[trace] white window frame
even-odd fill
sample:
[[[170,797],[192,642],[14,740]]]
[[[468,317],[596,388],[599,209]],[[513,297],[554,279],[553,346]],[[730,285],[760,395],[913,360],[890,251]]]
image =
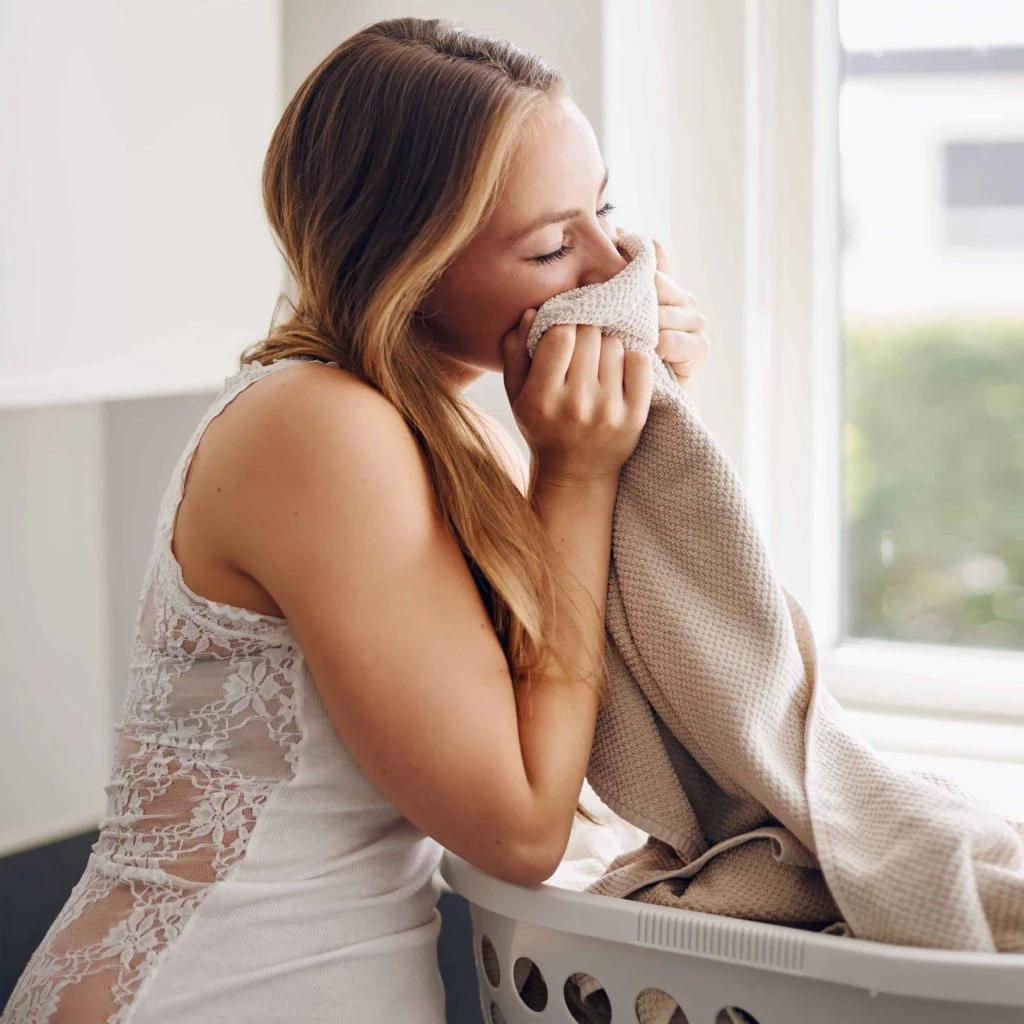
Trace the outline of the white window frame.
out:
[[[772,481],[788,483],[773,490],[771,538],[781,577],[810,598],[808,612],[815,630],[821,677],[828,689],[849,711],[856,712],[872,739],[884,749],[973,757],[1024,764],[1024,655],[994,650],[843,638],[839,634],[841,516],[839,446],[841,403],[839,368],[837,100],[840,75],[837,0],[771,0],[750,5],[761,47],[759,117],[764,161],[774,174],[774,188],[758,211],[763,227],[763,265],[775,269],[767,286],[763,318],[768,325],[777,381],[799,379],[802,385],[776,391],[768,429]],[[810,179],[809,196],[802,186]]]

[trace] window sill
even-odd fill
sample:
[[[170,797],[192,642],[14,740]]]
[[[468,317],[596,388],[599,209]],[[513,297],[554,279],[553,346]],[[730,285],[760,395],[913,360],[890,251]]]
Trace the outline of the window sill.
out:
[[[818,644],[819,676],[831,693],[844,707],[908,717],[963,722],[990,722],[1024,729],[1024,657],[1021,653],[912,643],[849,640],[837,645]],[[1012,760],[1024,763],[1024,744],[1020,744]]]
[[[870,742],[886,762],[904,768],[927,768],[948,776],[971,790],[1002,814],[1024,821],[1024,724],[1007,724],[853,708],[843,705],[848,721],[859,734]]]

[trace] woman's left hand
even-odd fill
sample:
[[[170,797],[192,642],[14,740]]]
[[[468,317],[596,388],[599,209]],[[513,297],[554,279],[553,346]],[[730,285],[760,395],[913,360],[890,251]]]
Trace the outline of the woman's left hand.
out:
[[[679,384],[689,391],[689,385],[710,357],[710,344],[705,333],[707,319],[697,311],[695,298],[669,276],[667,258],[663,245],[653,239],[657,257],[655,278],[659,304],[659,339],[656,352],[669,366]],[[622,234],[624,229],[618,226],[615,233]]]

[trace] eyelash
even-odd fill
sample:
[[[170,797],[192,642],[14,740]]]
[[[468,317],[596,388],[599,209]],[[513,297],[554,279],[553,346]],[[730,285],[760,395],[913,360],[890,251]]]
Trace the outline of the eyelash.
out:
[[[563,245],[560,249],[548,254],[533,258],[534,261],[542,264],[546,264],[563,257],[573,250],[574,246],[567,246]],[[598,216],[605,216],[617,207],[608,201],[598,212]]]

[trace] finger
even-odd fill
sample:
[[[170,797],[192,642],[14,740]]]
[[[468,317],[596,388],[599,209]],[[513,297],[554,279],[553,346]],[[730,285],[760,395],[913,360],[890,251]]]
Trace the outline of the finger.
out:
[[[672,367],[673,371],[680,376],[692,377],[709,361],[711,351],[710,344],[705,333],[681,332],[661,332],[656,354]]]
[[[691,337],[688,333],[669,330],[661,330],[655,352],[661,359],[675,363],[685,362],[692,348]]]
[[[711,351],[710,341],[703,331],[696,334],[691,333],[687,335],[689,347],[689,358],[692,366],[691,374],[698,372],[710,359]]]
[[[627,350],[624,354],[623,381],[624,400],[630,411],[638,417],[640,423],[645,422],[649,411],[653,380],[653,364],[648,352],[641,350]]]
[[[656,254],[656,269],[666,274],[670,273],[667,255],[663,246],[657,239],[652,239]]]
[[[687,331],[701,332],[707,328],[707,319],[699,311],[692,307],[685,307],[673,304],[659,304],[659,329],[664,330]]]
[[[601,332],[599,327],[592,325],[576,324],[575,346],[566,377],[566,385],[582,389],[589,389],[594,380],[598,379],[602,347]]]
[[[621,399],[623,388],[623,369],[625,348],[622,339],[614,335],[602,335],[602,343],[598,378],[603,391],[613,396]]]
[[[556,324],[544,331],[535,349],[530,373],[523,387],[537,390],[545,393],[560,390],[565,383],[567,373],[571,363],[576,343],[575,324]]]
[[[530,328],[538,310],[532,308],[525,311],[518,325],[506,332],[502,340],[503,375],[506,391],[510,402],[514,402],[519,395],[530,371],[531,362],[526,343]]]
[[[655,276],[655,282],[659,305],[675,305],[687,308],[696,308],[696,299],[691,293],[687,291],[672,277],[656,269]]]
[[[664,350],[663,358],[674,360],[692,360],[710,348],[705,332],[684,332],[667,330],[659,332],[658,350]]]

